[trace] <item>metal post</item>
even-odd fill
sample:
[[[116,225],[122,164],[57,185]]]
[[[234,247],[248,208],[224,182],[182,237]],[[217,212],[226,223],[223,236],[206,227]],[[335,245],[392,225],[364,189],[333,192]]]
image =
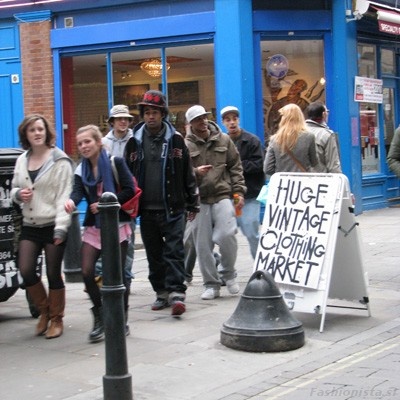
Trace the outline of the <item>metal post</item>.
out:
[[[132,400],[132,378],[128,371],[125,330],[125,320],[123,298],[125,287],[122,282],[122,271],[119,240],[119,222],[118,213],[120,206],[114,193],[106,192],[101,197],[99,203],[101,234],[103,281],[102,291],[103,299],[103,312],[105,336],[106,373],[103,377],[103,388],[104,400]]]
[[[68,230],[68,237],[66,246],[64,254],[64,269],[65,278],[67,282],[82,282],[81,259],[80,251],[81,247],[81,231],[79,219],[79,212],[75,210],[72,214],[71,224]]]

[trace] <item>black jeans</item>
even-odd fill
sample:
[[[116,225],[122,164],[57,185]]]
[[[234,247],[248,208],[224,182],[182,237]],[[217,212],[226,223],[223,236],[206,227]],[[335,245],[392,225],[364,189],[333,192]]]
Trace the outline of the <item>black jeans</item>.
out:
[[[185,212],[176,216],[168,218],[166,213],[162,211],[145,211],[141,212],[140,225],[142,240],[146,251],[149,267],[149,280],[158,297],[167,299],[169,295],[176,296],[185,297],[186,287],[184,283],[185,274],[184,265],[184,252],[183,239],[185,224]]]

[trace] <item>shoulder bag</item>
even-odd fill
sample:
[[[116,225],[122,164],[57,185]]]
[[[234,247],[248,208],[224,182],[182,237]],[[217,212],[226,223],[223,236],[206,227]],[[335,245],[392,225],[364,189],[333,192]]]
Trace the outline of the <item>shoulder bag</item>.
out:
[[[129,200],[128,201],[121,205],[121,209],[133,218],[137,217],[139,209],[139,202],[142,192],[137,183],[137,182],[136,178],[132,175],[132,177],[135,189],[135,195]],[[111,164],[113,172],[114,178],[118,185],[119,187],[119,177],[117,169],[115,163],[114,156],[112,156],[111,159]]]
[[[302,172],[308,172],[306,168],[301,163],[293,154],[290,149],[286,149],[287,154],[290,156],[297,166]]]

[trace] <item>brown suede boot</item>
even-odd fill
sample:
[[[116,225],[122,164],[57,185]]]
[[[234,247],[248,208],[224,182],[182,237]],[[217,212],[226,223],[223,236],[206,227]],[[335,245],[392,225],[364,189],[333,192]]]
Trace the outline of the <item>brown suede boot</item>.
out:
[[[64,317],[65,301],[65,288],[55,290],[49,289],[49,307],[50,325],[47,331],[46,336],[47,339],[56,338],[62,335],[63,331],[63,323],[62,318]]]
[[[26,288],[34,304],[40,313],[39,319],[38,323],[36,327],[35,334],[38,336],[43,335],[47,330],[49,319],[49,308],[48,297],[45,289],[41,281],[36,284],[32,286]]]

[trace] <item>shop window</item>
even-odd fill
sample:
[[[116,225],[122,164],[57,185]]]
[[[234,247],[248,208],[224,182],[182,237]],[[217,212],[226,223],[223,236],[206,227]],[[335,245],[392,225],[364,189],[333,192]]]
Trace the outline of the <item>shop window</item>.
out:
[[[394,51],[389,49],[381,49],[381,70],[382,74],[395,75],[395,58]]]
[[[317,100],[325,102],[325,80],[324,67],[323,44],[322,40],[293,40],[289,41],[265,41],[261,42],[261,50],[263,74],[263,105],[265,142],[268,143],[270,136],[275,133],[279,122],[279,109],[289,103],[295,103],[304,111],[309,103]]]
[[[61,59],[62,81],[63,111],[64,141],[64,145],[65,151],[76,161],[79,157],[76,147],[75,133],[79,127],[89,124],[96,124],[104,128],[108,114],[107,97],[107,81],[105,63],[105,54],[89,55],[83,56],[65,57]]]
[[[140,121],[137,103],[142,99],[144,92],[150,89],[161,90],[166,94],[169,105],[170,119],[181,133],[185,133],[185,111],[194,104],[201,104],[208,110],[212,111],[215,119],[214,50],[213,44],[196,44],[189,46],[179,46],[165,49],[165,71],[159,64],[162,52],[160,48],[111,53],[112,67],[112,82],[107,82],[106,53],[61,58],[62,82],[64,138],[64,147],[67,153],[75,159],[78,158],[75,141],[75,132],[81,126],[94,123],[106,134],[110,128],[107,122],[109,109],[108,94],[112,87],[113,99],[113,104],[126,104],[134,118],[133,125]],[[166,88],[162,87],[164,73],[167,84]]]
[[[385,150],[386,152],[385,157],[387,156],[391,142],[393,138],[395,129],[394,101],[394,88],[383,87],[383,100],[384,122],[384,132]]]
[[[185,114],[187,109],[195,104],[201,104],[208,111],[213,113],[208,117],[214,121],[216,117],[214,53],[214,48],[213,44],[195,44],[197,45],[166,48],[167,59],[171,59],[171,67],[168,73],[167,88],[166,92],[168,97],[170,115],[170,119],[180,133],[185,134],[187,127],[185,123]]]
[[[378,108],[376,103],[360,103],[360,127],[361,141],[362,163],[362,170],[363,174],[377,173],[380,171],[379,166],[379,155],[380,151],[379,146],[379,130],[377,116],[377,110]]]
[[[360,102],[359,107],[360,129],[360,137],[362,161],[362,173],[367,175],[381,172],[380,164],[381,154],[381,127],[379,126],[378,109],[379,103]],[[377,63],[376,58],[377,50],[375,45],[365,44],[358,44],[358,75],[367,78],[377,78]]]
[[[163,66],[160,49],[148,49],[144,50],[112,53],[113,89],[113,104],[123,104],[129,107],[130,114],[134,117],[133,126],[138,123],[140,118],[137,105],[142,99],[145,92],[150,89],[159,90],[162,81],[163,67],[167,68],[167,74],[170,67],[168,62]]]
[[[186,129],[185,124],[185,111],[194,104],[201,104],[208,110],[215,112],[215,103],[214,51],[213,44],[194,44],[189,46],[178,46],[165,49],[165,63],[161,65],[161,49],[136,50],[128,52],[116,53],[112,54],[114,104],[120,103],[128,105],[131,113],[135,118],[134,124],[139,121],[138,109],[136,104],[140,101],[145,91],[150,89],[162,91],[166,95],[170,113],[170,120],[175,126],[178,131],[184,134]],[[163,89],[163,73],[165,74],[167,87]]]
[[[376,47],[372,45],[368,45],[362,44],[364,45],[358,45],[358,71],[359,76],[371,78],[377,78],[376,57]]]

